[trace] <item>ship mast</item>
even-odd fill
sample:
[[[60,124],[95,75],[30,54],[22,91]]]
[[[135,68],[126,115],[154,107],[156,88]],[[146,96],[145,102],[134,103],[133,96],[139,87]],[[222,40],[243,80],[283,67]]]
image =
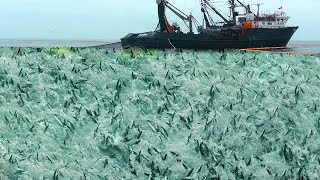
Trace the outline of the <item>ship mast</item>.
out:
[[[260,16],[260,6],[264,4],[263,3],[259,3],[259,0],[257,0],[257,3],[252,5],[256,5],[257,7],[257,13],[256,18],[259,18]]]
[[[256,4],[252,4],[257,6],[257,16],[259,19],[260,15],[260,6],[264,4],[262,3],[258,3]]]
[[[235,0],[229,0],[231,12],[232,14],[232,22],[234,26],[236,23],[236,17],[238,14],[235,10]]]
[[[160,28],[160,31],[163,32],[173,33],[174,31],[173,27],[171,26],[167,20],[165,12],[165,0],[157,0],[158,8],[158,16]]]

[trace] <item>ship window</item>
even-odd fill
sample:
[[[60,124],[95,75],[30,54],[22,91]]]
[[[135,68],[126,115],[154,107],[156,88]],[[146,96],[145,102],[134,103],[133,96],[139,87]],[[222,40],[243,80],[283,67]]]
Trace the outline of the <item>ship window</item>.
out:
[[[280,21],[278,18],[277,21]]]
[[[272,25],[271,21],[270,23],[269,21],[268,25]]]
[[[265,25],[265,22],[262,22],[263,25]]]
[[[281,19],[281,21],[284,21],[284,19]]]

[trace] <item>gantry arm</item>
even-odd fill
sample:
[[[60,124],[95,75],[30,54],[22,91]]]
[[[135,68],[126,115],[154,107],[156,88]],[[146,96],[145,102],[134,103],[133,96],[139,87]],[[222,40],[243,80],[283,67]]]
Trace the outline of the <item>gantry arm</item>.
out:
[[[170,3],[166,1],[166,7],[169,9],[176,15],[181,19],[184,21],[187,21],[189,23],[189,27],[188,27],[190,32],[193,32],[192,24],[193,16],[189,15],[189,16],[184,13],[180,10]]]
[[[189,16],[187,15],[177,8],[170,3],[168,2],[166,2],[166,7],[167,7],[175,14],[180,18],[185,21],[189,21]]]
[[[175,31],[173,26],[169,24],[168,20],[167,20],[165,12],[167,6],[168,10],[169,9],[176,15],[184,21],[186,21],[189,23],[189,27],[188,27],[191,33],[193,31],[192,28],[193,16],[189,16],[184,13],[180,10],[174,6],[166,0],[157,0],[158,8],[158,15],[160,27],[161,32],[163,32],[174,33]]]
[[[227,23],[229,23],[229,22],[217,9],[213,6],[212,6],[208,0],[203,0],[205,4],[209,6],[215,13]]]
[[[238,3],[244,8],[246,8],[244,9],[248,12],[246,13],[253,13],[251,10],[249,5],[245,6],[240,0],[237,0]],[[258,16],[255,14],[254,15],[257,19]]]
[[[206,27],[209,27],[213,25],[214,23],[212,19],[207,10],[206,4],[202,1],[204,0],[201,0],[201,11],[203,14],[204,19],[206,24]]]

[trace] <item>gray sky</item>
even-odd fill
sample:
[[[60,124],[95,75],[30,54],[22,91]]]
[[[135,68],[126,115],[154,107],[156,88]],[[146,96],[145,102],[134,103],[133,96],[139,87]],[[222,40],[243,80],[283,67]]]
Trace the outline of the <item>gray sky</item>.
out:
[[[154,30],[157,24],[157,11],[156,0],[2,0],[0,8],[0,25],[1,29],[0,34],[0,38],[22,38],[45,39],[69,39],[80,40],[84,39],[89,40],[116,40],[131,32],[144,32]],[[317,32],[320,28],[318,17],[316,14],[320,8],[320,0],[260,0],[264,5],[261,9],[272,12],[282,5],[291,18],[288,25],[298,25],[300,28],[292,39],[296,40],[320,40],[320,33]],[[171,0],[170,2],[178,7],[187,13],[191,12],[195,16],[200,15],[198,0]],[[181,26],[183,25],[173,14],[168,14],[169,21],[177,21]],[[257,0],[243,0],[243,2],[255,4]],[[219,4],[220,10],[227,7]],[[222,0],[215,0],[220,2]]]

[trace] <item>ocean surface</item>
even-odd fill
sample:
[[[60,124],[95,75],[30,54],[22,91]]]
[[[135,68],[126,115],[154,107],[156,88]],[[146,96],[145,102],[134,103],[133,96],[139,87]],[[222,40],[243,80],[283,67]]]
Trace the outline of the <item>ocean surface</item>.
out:
[[[247,52],[236,50],[217,51],[139,50],[127,51],[116,48],[112,50],[92,48],[16,48],[21,46],[45,47],[52,46],[74,46],[78,47],[99,46],[109,42],[65,41],[20,41],[1,41],[8,46],[17,46],[13,48],[0,48],[0,180],[23,179],[69,179],[73,180],[100,179],[319,179],[320,165],[320,57],[311,55]],[[299,42],[289,44],[292,51],[319,52],[319,43]]]
[[[320,41],[290,41],[288,45],[287,51],[299,52],[307,52],[316,53],[320,53]]]
[[[0,39],[0,47],[33,47],[37,48],[46,47],[83,47],[98,46],[111,43],[115,41],[93,40],[55,40],[45,39],[41,40],[29,39]]]
[[[34,40],[22,39],[18,40],[14,39],[0,39],[0,47],[38,47],[36,48],[43,47],[92,47],[97,46],[109,48],[114,48],[112,47],[118,48],[120,47],[119,43],[116,43],[120,41],[112,40],[90,40],[92,41],[86,40]],[[285,49],[277,50],[275,51],[290,52],[295,52],[316,53],[320,53],[320,41],[290,41],[287,48]]]

